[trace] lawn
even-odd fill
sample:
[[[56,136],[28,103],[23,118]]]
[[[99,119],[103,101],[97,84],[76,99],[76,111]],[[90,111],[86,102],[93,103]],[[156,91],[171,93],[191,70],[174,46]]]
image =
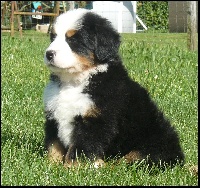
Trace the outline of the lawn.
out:
[[[14,39],[8,36],[10,35],[3,32],[2,37],[1,75],[2,80],[1,89],[2,93],[1,108],[1,120],[2,124],[1,129],[1,185],[94,185],[192,185],[194,186],[198,185],[198,177],[191,173],[189,169],[192,166],[198,164],[198,141],[197,112],[198,108],[197,83],[198,62],[197,57],[197,52],[189,52],[187,49],[187,34],[153,33],[122,34],[122,43],[120,49],[120,53],[131,78],[135,80],[148,89],[151,96],[165,113],[177,130],[186,158],[185,166],[181,168],[178,166],[172,169],[167,169],[163,172],[155,168],[149,170],[144,167],[135,168],[141,164],[135,164],[131,166],[127,166],[123,161],[117,165],[113,165],[114,161],[110,161],[104,168],[97,169],[86,167],[80,167],[76,169],[66,169],[61,165],[55,165],[50,163],[47,159],[46,154],[43,150],[43,141],[44,135],[43,126],[44,122],[43,105],[42,97],[44,88],[48,80],[49,73],[43,62],[44,52],[50,42],[47,34],[26,31],[21,40],[17,33]]]

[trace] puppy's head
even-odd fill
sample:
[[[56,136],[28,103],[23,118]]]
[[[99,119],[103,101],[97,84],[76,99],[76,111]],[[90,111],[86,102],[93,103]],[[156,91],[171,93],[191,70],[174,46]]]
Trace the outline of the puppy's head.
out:
[[[115,31],[110,22],[106,19],[92,12],[85,9],[74,9],[76,10],[69,11],[58,16],[53,25],[50,35],[51,42],[50,46],[46,50],[44,59],[46,65],[54,72],[59,72],[65,70],[65,72],[74,73],[82,72],[98,65],[103,64],[115,59],[118,55],[118,51],[120,43],[120,38],[119,34]]]

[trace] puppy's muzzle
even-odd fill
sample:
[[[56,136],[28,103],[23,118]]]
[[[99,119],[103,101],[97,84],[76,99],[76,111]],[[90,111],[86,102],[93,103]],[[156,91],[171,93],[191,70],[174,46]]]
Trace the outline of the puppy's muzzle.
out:
[[[56,52],[53,50],[49,50],[47,51],[46,52],[46,59],[47,57],[48,61],[52,61],[53,60],[55,55],[56,55]]]

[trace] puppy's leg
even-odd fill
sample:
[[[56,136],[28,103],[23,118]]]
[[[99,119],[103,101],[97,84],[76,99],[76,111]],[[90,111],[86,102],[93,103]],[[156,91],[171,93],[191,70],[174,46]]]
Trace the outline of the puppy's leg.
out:
[[[64,161],[64,166],[67,168],[69,168],[73,166],[77,167],[78,165],[77,159],[76,158],[75,160],[76,156],[70,156],[74,151],[73,152],[74,149],[72,143],[69,147],[69,148],[66,155],[65,154]]]
[[[53,143],[48,146],[48,158],[52,161],[58,163],[63,163],[65,153],[65,149],[64,147],[59,140],[55,140]]]
[[[74,151],[75,147],[74,149],[73,145],[70,145],[67,153],[65,156],[64,162],[64,166],[67,168],[74,167],[78,167],[80,165],[84,166],[86,164],[81,163],[81,161],[77,159],[77,158],[76,154],[77,155]],[[97,168],[105,166],[105,162],[102,159],[98,158],[99,159],[95,159],[92,163],[94,163],[91,165],[95,167],[93,168]],[[73,156],[74,155],[76,156]],[[76,159],[73,159],[74,158]]]
[[[64,155],[66,154],[67,148],[65,149],[63,145],[60,141],[57,136],[58,135],[58,131],[57,124],[56,120],[52,119],[48,119],[48,118],[51,114],[49,113],[51,112],[47,112],[45,113],[50,114],[50,115],[47,115],[47,117],[45,124],[45,131],[44,146],[46,151],[47,149],[48,153],[48,157],[50,160],[59,163],[57,162],[62,162],[63,164]]]

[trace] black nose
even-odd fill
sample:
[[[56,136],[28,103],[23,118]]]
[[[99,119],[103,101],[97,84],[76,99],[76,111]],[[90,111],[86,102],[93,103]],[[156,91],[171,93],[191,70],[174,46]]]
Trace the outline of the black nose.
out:
[[[53,60],[54,57],[56,53],[54,50],[50,50],[46,52],[46,57],[49,61]]]

